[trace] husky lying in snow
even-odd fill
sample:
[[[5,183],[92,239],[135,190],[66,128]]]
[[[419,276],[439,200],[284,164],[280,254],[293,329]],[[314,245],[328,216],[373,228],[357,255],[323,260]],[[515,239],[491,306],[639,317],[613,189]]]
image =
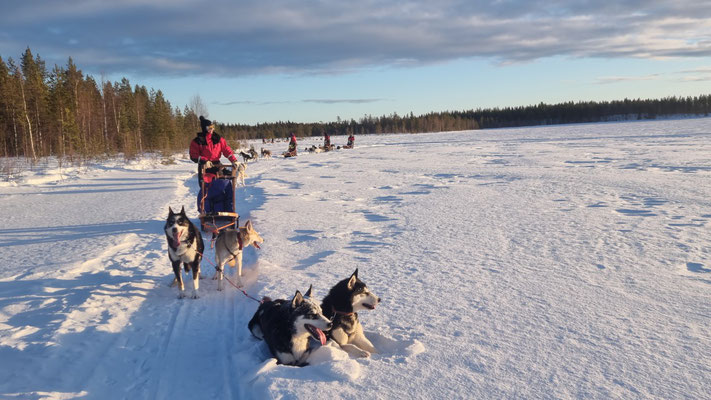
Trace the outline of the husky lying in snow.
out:
[[[175,213],[169,206],[169,214],[165,223],[164,230],[168,244],[168,254],[174,271],[175,277],[171,286],[178,285],[179,291],[179,298],[185,298],[185,289],[180,264],[184,265],[186,273],[192,271],[193,277],[193,287],[192,298],[198,298],[200,266],[204,245],[201,234],[187,216],[183,207],[179,213]]]
[[[311,353],[308,342],[309,336],[313,337],[323,345],[326,345],[326,337],[323,331],[331,328],[331,322],[323,315],[320,306],[310,299],[311,287],[304,297],[298,290],[290,301],[282,299],[272,300],[266,296],[248,324],[249,331],[257,338],[266,342],[272,354],[277,360],[279,364],[302,366],[308,365],[308,359]]]
[[[363,310],[374,310],[380,299],[373,292],[369,291],[365,283],[358,279],[358,268],[350,277],[337,283],[323,300],[321,306],[324,316],[332,320],[332,328],[328,333],[328,337],[334,340],[346,352],[355,357],[366,357],[378,352],[365,336],[361,325],[359,321],[357,312]]]
[[[242,274],[242,265],[243,249],[251,245],[256,248],[260,248],[259,244],[263,243],[263,239],[253,227],[252,223],[248,220],[245,226],[237,229],[227,229],[220,231],[215,243],[216,272],[213,278],[218,280],[218,290],[223,290],[223,267],[228,261],[233,268],[236,260],[237,264],[238,280],[241,284],[240,278]]]

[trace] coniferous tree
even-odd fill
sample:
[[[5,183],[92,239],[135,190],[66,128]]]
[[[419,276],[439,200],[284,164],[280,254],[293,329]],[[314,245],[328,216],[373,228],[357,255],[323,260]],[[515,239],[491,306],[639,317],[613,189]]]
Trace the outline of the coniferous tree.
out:
[[[125,77],[120,82],[96,81],[93,77],[83,74],[70,56],[65,67],[56,66],[48,73],[44,61],[27,47],[17,64],[12,58],[0,61],[0,156],[22,156],[34,158],[49,155],[65,157],[107,155],[122,153],[127,157],[147,151],[184,150],[199,129],[198,116],[207,114],[207,108],[198,95],[183,110],[168,103],[161,91],[137,85],[133,87]],[[673,96],[657,99],[625,99],[610,101],[572,101],[549,105],[542,103],[526,106],[434,112],[417,116],[411,112],[402,116],[395,112],[377,117],[365,115],[357,121],[338,118],[334,122],[300,123],[281,121],[253,125],[239,124],[218,124],[217,131],[232,141],[259,138],[285,138],[292,132],[299,136],[321,136],[325,132],[335,135],[378,133],[405,133],[430,132],[617,120],[650,119],[668,115],[708,115],[711,110],[711,95],[681,97]]]

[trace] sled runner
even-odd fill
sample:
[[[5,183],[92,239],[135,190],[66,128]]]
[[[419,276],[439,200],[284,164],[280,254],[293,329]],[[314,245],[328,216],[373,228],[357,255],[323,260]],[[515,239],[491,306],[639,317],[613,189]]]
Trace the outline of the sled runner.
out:
[[[202,166],[202,178],[198,195],[198,203],[199,217],[202,231],[205,232],[209,231],[216,232],[226,228],[233,228],[235,229],[239,227],[239,216],[235,210],[235,191],[237,180],[236,172],[233,167],[219,164],[214,164],[210,167]]]

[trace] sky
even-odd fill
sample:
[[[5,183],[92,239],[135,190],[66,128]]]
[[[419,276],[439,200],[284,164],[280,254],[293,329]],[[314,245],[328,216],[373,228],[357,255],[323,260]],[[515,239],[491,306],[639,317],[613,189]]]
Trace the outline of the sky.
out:
[[[356,2],[322,1],[258,1],[132,0],[112,2],[93,0],[41,1],[4,1],[0,18],[0,57],[18,59],[27,47],[46,61],[48,66],[65,65],[69,56],[87,75],[117,81],[126,76],[133,83],[161,90],[172,105],[182,108],[199,95],[211,118],[221,123],[255,123],[279,121],[312,122],[362,118],[366,115],[406,114],[575,101],[692,96],[711,93],[711,4],[707,1],[625,0],[613,2],[567,1],[491,1],[446,0],[438,1],[365,0]]]

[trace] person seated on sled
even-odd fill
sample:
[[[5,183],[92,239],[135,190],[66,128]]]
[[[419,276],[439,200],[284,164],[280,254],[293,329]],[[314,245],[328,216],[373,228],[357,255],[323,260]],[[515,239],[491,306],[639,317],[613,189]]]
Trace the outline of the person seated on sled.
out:
[[[296,156],[297,154],[297,142],[296,137],[294,133],[291,133],[288,148],[287,154],[290,156]]]
[[[198,163],[198,181],[201,188],[203,180],[207,183],[210,183],[216,175],[217,170],[210,170],[210,165],[208,164],[208,172],[207,170],[204,178],[202,175],[202,167],[208,163],[212,164],[219,164],[221,156],[225,156],[232,164],[233,168],[236,168],[236,163],[237,159],[233,151],[227,143],[225,139],[215,132],[213,123],[200,115],[201,132],[198,132],[196,137],[190,142],[189,154],[190,158],[193,162]]]
[[[324,149],[325,151],[329,151],[331,149],[331,145],[330,136],[328,133],[324,133]]]
[[[351,133],[348,138],[346,146],[343,147],[345,148],[349,148],[349,149],[354,147],[354,135]]]

